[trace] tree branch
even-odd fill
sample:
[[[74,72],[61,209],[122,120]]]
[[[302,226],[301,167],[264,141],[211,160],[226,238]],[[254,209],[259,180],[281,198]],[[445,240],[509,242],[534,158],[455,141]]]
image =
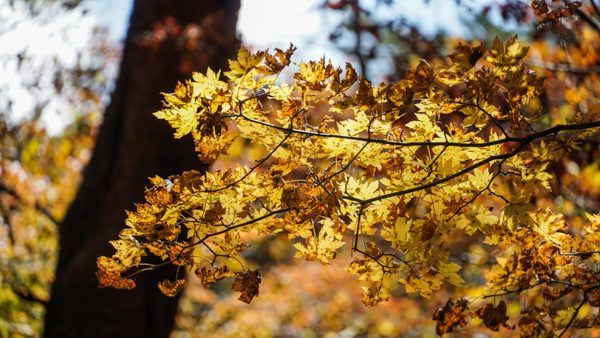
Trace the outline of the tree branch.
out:
[[[47,306],[48,305],[48,301],[39,298],[34,295],[30,292],[24,292],[21,290],[17,290],[13,288],[12,287],[12,292],[16,295],[23,300],[39,304],[43,306]]]
[[[575,13],[579,15],[586,23],[598,33],[600,33],[600,23],[584,11],[579,8],[577,8],[576,10],[575,8]]]
[[[42,214],[53,223],[58,226],[60,222],[47,208],[39,204],[37,201],[32,204],[27,202],[13,189],[5,184],[0,180],[0,192],[3,192],[11,196],[17,200],[20,204],[25,205],[32,207]]]
[[[374,197],[365,200],[350,196],[344,196],[345,199],[360,203],[368,203],[393,197],[396,197],[423,190],[439,185],[470,172],[479,167],[497,160],[504,160],[514,156],[517,154],[529,144],[535,140],[541,138],[551,135],[555,135],[563,131],[582,130],[600,127],[600,121],[589,122],[589,123],[566,125],[557,125],[551,128],[538,132],[534,133],[522,138],[516,138],[519,145],[512,151],[508,153],[491,156],[473,164],[453,174],[427,184],[415,186],[411,188]]]
[[[355,136],[326,133],[297,129],[291,129],[287,127],[278,126],[271,123],[254,119],[242,114],[236,115],[236,117],[240,117],[250,122],[256,123],[267,127],[286,132],[295,133],[307,136],[324,137],[334,138],[357,141],[396,146],[427,146],[434,147],[438,146],[445,147],[481,148],[514,142],[516,143],[531,142],[530,138],[540,138],[563,131],[580,130],[590,129],[600,127],[600,121],[595,121],[587,123],[563,125],[557,125],[551,128],[527,135],[523,137],[507,137],[493,141],[476,143],[456,142],[451,142],[447,141],[441,142],[426,141],[416,142],[406,142]]]
[[[592,74],[596,73],[600,73],[600,67],[590,67],[586,68],[580,67],[576,67],[566,64],[549,63],[540,61],[539,62],[535,61],[531,61],[527,62],[528,66],[540,68],[547,70],[556,72],[557,71],[562,71],[575,74],[584,75]]]

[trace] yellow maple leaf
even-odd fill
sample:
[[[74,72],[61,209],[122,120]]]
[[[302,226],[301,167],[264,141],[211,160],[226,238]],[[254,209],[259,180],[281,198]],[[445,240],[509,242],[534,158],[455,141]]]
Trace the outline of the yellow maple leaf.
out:
[[[191,104],[183,107],[171,109],[164,109],[154,113],[154,116],[160,119],[166,120],[170,125],[170,126],[176,130],[174,134],[174,138],[180,138],[188,134],[198,126],[198,117],[196,113],[197,107]]]

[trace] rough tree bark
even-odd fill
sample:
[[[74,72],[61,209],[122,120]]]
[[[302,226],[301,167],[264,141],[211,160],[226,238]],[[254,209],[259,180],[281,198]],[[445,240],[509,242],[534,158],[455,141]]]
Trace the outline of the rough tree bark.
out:
[[[113,254],[108,241],[116,238],[118,231],[124,226],[125,209],[131,209],[136,201],[142,201],[144,186],[148,184],[147,177],[157,175],[166,176],[201,166],[195,156],[191,139],[173,140],[171,128],[164,122],[153,118],[152,113],[160,108],[160,93],[173,91],[176,82],[189,77],[192,70],[203,71],[208,67],[221,68],[233,53],[237,43],[235,32],[239,0],[155,0],[149,1],[135,0],[117,83],[98,134],[96,146],[77,195],[60,227],[60,249],[55,281],[45,320],[44,337],[167,337],[172,328],[178,300],[165,297],[157,290],[156,281],[173,276],[172,271],[143,274],[137,280],[138,287],[132,291],[119,291],[111,289],[97,289],[95,257]]]

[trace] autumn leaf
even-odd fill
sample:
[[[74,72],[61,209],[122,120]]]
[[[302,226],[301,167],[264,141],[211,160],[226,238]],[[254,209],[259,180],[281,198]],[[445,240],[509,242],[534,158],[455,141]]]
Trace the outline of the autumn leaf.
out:
[[[466,326],[468,317],[468,304],[466,299],[460,299],[455,302],[451,299],[449,299],[444,306],[437,309],[434,314],[432,319],[436,321],[436,333],[440,336],[444,334],[453,332],[458,327],[462,327]]]
[[[252,54],[247,48],[243,47],[238,50],[237,58],[234,60],[229,60],[229,65],[230,71],[225,72],[225,76],[234,81],[243,77],[250,71],[259,65],[263,58],[263,53]]]
[[[354,69],[350,63],[346,63],[345,68],[345,76],[340,85],[340,91],[344,91],[350,88],[356,81],[358,77],[357,76],[356,70]]]
[[[241,301],[249,304],[255,296],[259,295],[259,286],[261,281],[260,272],[256,270],[249,270],[244,273],[238,273],[236,278],[232,286],[232,290],[236,291],[241,293],[238,299]]]
[[[174,134],[175,138],[180,138],[188,134],[198,126],[198,118],[196,114],[197,108],[193,106],[189,105],[189,106],[179,108],[171,109],[163,109],[153,114],[156,118],[165,120],[176,130]]]
[[[485,305],[476,311],[476,315],[483,320],[484,325],[494,331],[498,331],[500,326],[509,327],[506,323],[508,319],[506,314],[506,310],[507,310],[505,301],[501,300],[496,307],[489,303]]]
[[[169,280],[164,280],[158,283],[158,287],[161,292],[165,295],[169,297],[174,297],[184,288],[186,284],[186,280],[184,279],[179,279],[174,282]]]
[[[97,259],[97,264],[98,270],[96,274],[98,281],[98,287],[102,288],[107,287],[112,287],[118,289],[131,289],[135,288],[136,284],[134,280],[122,277],[121,274],[126,268],[125,266],[111,258],[102,256]]]
[[[212,266],[208,267],[209,266],[202,266],[194,271],[195,275],[199,278],[201,282],[204,287],[208,287],[217,281],[225,278],[234,276],[235,274],[229,270],[228,266],[215,266],[217,267]]]
[[[531,2],[531,6],[537,16],[542,16],[546,14],[549,10],[545,0],[534,0]]]
[[[284,51],[276,47],[274,55],[268,52],[264,54],[265,58],[265,65],[266,67],[262,70],[267,74],[272,74],[280,72],[284,68],[289,65],[291,61],[291,57],[297,48],[291,44],[288,49]]]
[[[192,97],[196,97],[200,96],[207,99],[213,99],[217,95],[222,92],[228,89],[227,83],[220,81],[220,71],[215,72],[209,67],[205,75],[201,73],[194,73],[193,76],[192,89],[193,87]]]
[[[352,260],[345,269],[359,280],[364,305],[374,306],[404,291],[432,300],[444,290],[461,294],[513,295],[525,291],[540,295],[545,306],[557,301],[575,302],[564,296],[598,280],[589,267],[598,263],[600,243],[598,219],[593,214],[583,221],[567,201],[557,210],[554,171],[563,155],[578,148],[577,143],[598,133],[597,122],[551,125],[531,117],[529,103],[541,104],[542,76],[528,69],[525,60],[530,48],[514,36],[505,41],[495,38],[489,50],[482,44],[461,42],[445,63],[421,60],[398,81],[376,84],[360,78],[349,63],[343,71],[324,58],[299,63],[291,81],[281,81],[279,72],[290,65],[294,48],[253,53],[243,47],[224,73],[229,82],[220,81],[221,72],[210,69],[175,87],[175,93],[165,95],[164,109],[155,114],[172,125],[178,138],[191,133],[199,159],[214,164],[214,170],[151,178],[144,202],[127,214],[126,226],[112,244],[116,252],[99,267],[99,281],[105,286],[130,287],[132,282],[121,278],[120,273],[147,263],[147,251],[168,264],[192,270],[205,288],[222,279],[235,276],[232,289],[240,293],[239,300],[248,304],[258,295],[261,277],[258,271],[237,272],[252,238],[283,233],[298,257],[330,265],[349,239]],[[472,316],[479,317],[490,331],[508,327],[508,295],[495,306],[488,304],[471,313],[466,300],[449,301],[434,314],[437,334],[450,333],[465,325]],[[549,311],[546,319],[520,310],[518,328],[527,335],[536,335],[566,318],[563,312]],[[164,281],[158,287],[171,297],[183,287],[183,282]],[[484,268],[485,286],[476,276]],[[553,291],[554,284],[564,285],[565,290]],[[598,303],[595,296],[588,295],[588,302]]]

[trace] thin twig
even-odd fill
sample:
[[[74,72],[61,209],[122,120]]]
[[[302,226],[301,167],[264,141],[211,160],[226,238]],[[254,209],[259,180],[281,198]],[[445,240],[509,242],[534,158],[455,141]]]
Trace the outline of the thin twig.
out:
[[[519,138],[519,144],[513,151],[503,154],[491,156],[475,163],[453,174],[423,185],[419,185],[406,189],[366,199],[362,199],[347,195],[342,198],[360,203],[371,203],[375,201],[383,200],[388,198],[400,196],[434,187],[470,172],[479,167],[497,160],[504,160],[513,157],[519,153],[529,144],[535,140],[550,135],[556,134],[562,131],[571,130],[581,130],[600,127],[600,121],[596,121],[577,125],[560,125],[538,132],[530,134],[527,137]]]
[[[523,137],[507,137],[492,141],[475,143],[459,142],[435,142],[431,141],[411,142],[405,142],[382,139],[368,138],[356,136],[316,132],[305,130],[295,129],[291,129],[287,127],[279,126],[267,122],[254,119],[244,115],[235,115],[248,121],[281,131],[295,133],[308,136],[336,138],[341,139],[381,144],[404,147],[425,146],[437,147],[435,146],[448,147],[473,148],[482,148],[509,143],[516,143],[531,142],[531,138],[535,139],[558,133],[564,131],[582,130],[600,127],[600,121],[596,121],[578,124],[556,125],[548,129],[533,133]]]
[[[48,301],[41,299],[34,295],[30,292],[25,292],[21,290],[13,289],[12,288],[12,292],[16,295],[23,300],[39,304],[44,306],[48,306]]]
[[[4,183],[0,181],[0,192],[3,192],[17,199],[20,204],[26,205],[32,207],[41,213],[53,223],[58,226],[60,222],[47,208],[41,205],[36,201],[32,204],[25,201],[15,190],[8,186]]]
[[[564,328],[560,333],[558,336],[558,338],[562,337],[568,330],[578,315],[580,310],[587,301],[588,299],[587,293],[584,293],[583,299],[580,304],[576,308],[574,313]]]

